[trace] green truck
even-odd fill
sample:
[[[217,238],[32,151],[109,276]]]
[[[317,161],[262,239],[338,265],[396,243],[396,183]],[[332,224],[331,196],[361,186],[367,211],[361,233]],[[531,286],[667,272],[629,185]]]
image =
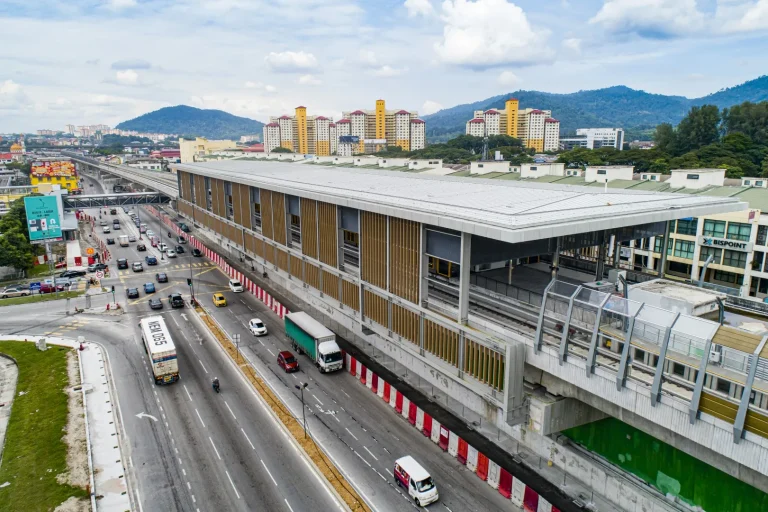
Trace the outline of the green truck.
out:
[[[333,372],[341,369],[343,364],[341,351],[336,341],[336,335],[305,312],[295,312],[285,315],[285,330],[292,343],[294,350],[301,354],[306,354],[315,364],[322,373]]]

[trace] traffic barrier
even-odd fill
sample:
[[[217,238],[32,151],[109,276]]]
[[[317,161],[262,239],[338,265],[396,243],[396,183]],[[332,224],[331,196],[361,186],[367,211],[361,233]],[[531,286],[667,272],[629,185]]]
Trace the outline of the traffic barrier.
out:
[[[443,451],[447,451],[449,443],[449,439],[450,431],[444,426],[440,425],[438,433],[438,445]]]
[[[404,419],[408,420],[409,416],[410,406],[411,403],[409,399],[403,395],[403,401],[402,406],[401,415]]]
[[[440,432],[441,426],[439,422],[432,417],[432,421],[430,437],[435,444],[439,444],[440,438]]]
[[[512,476],[509,472],[502,468],[500,468],[499,473],[499,485],[498,489],[499,493],[506,498],[510,498],[512,491]]]
[[[523,506],[524,512],[538,512],[539,495],[531,488],[526,486],[524,494]]]
[[[358,377],[360,381],[363,385],[366,385],[367,371],[366,367],[364,365],[360,364],[359,366],[359,370]]]
[[[384,399],[384,390],[385,384],[383,380],[379,378],[379,382],[380,381],[378,385],[377,394],[380,398]]]
[[[371,375],[371,384],[370,388],[374,393],[378,394],[378,379],[379,381],[378,375],[372,372]]]
[[[396,408],[397,396],[399,393],[395,388],[391,388],[390,392],[390,396],[389,405],[394,409]]]
[[[433,422],[431,417],[428,413],[424,412],[423,415],[423,425],[421,430],[423,435],[427,437],[431,437],[432,427]]]
[[[457,457],[458,451],[458,443],[459,437],[453,432],[449,432],[448,441],[448,445],[447,450],[449,454],[454,457]]]
[[[499,485],[500,473],[500,466],[491,460],[489,460],[488,467],[488,473],[486,481],[493,489],[498,489]]]
[[[521,507],[523,506],[524,495],[525,491],[525,485],[522,481],[517,478],[513,478],[511,500],[516,506]]]
[[[355,376],[356,372],[357,361],[355,358],[351,358],[349,369],[350,373]]]
[[[424,411],[420,408],[416,407],[416,415],[414,423],[412,423],[416,428],[417,430],[422,431],[423,427]]]
[[[372,389],[373,383],[373,372],[369,369],[371,368],[367,368],[366,371],[366,380],[365,384],[368,389]]]
[[[489,462],[488,457],[481,453],[478,453],[477,460],[477,465],[476,474],[481,480],[486,481],[488,476]]]
[[[458,443],[457,458],[461,464],[466,465],[468,456],[468,443],[461,438],[458,438]]]
[[[397,413],[402,414],[403,406],[403,398],[404,398],[401,392],[397,391],[396,390],[395,399],[395,409]]]
[[[478,456],[479,452],[475,448],[470,445],[467,445],[467,452],[465,464],[469,470],[476,473],[477,469]]]
[[[382,398],[385,402],[389,403],[390,401],[391,392],[391,388],[390,384],[385,381],[383,387]]]

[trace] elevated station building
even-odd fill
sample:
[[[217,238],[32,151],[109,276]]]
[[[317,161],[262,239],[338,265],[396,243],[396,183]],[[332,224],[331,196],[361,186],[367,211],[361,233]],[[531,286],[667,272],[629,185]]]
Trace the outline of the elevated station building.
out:
[[[617,478],[601,464],[587,459],[559,434],[596,425],[598,438],[618,435],[628,454],[633,450],[630,431],[677,451],[730,480],[739,494],[768,492],[768,337],[612,294],[600,279],[591,283],[559,268],[560,254],[591,246],[605,252],[610,244],[662,235],[678,219],[744,211],[748,206],[739,199],[533,182],[494,180],[282,162],[229,160],[194,164],[175,164],[179,193],[176,209],[233,256],[267,272],[271,281],[363,351],[385,359],[406,380],[509,450],[521,442],[612,497],[619,510],[627,500],[642,504],[653,491],[661,504],[645,510],[683,510],[663,504],[667,493],[686,501],[684,475],[668,475],[678,486],[649,481],[648,490],[618,492]],[[658,472],[672,472],[660,457]],[[736,386],[723,393],[722,381]]]

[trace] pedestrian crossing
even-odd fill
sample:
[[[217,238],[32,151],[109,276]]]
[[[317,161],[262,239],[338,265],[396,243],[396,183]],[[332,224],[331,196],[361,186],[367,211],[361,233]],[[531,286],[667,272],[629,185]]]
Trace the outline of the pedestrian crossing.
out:
[[[145,266],[145,271],[167,272],[173,270],[188,270],[191,268],[196,268],[201,269],[214,267],[215,265],[210,262],[194,262],[196,263],[184,264],[158,265],[156,266]],[[124,277],[136,274],[131,269],[124,269],[119,271],[118,276]]]

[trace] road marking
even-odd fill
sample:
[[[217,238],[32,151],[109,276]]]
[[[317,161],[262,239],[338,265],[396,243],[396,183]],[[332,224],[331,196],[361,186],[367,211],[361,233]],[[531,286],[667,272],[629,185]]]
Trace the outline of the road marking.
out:
[[[365,445],[364,448],[377,462],[378,460],[378,459]]]
[[[291,512],[293,512],[293,510],[289,503],[287,499],[285,499],[285,502]]]
[[[259,343],[263,346],[265,346],[265,344],[259,339],[258,338]]]
[[[312,395],[318,403],[322,406],[324,405],[313,393]]]
[[[190,401],[192,400],[191,395],[188,390],[186,386],[187,385],[183,385],[184,388],[188,396]]]
[[[191,490],[191,484],[188,482],[186,482],[188,489],[189,490]]]
[[[348,394],[342,389],[342,392],[349,398],[350,398],[352,397]]]
[[[255,447],[248,437],[243,428],[241,428],[241,430],[243,433],[246,439],[249,443],[253,450],[255,450]]]
[[[354,454],[370,467],[372,468],[372,465],[365,459],[356,451],[355,450]]]
[[[196,503],[196,500],[194,495],[191,495],[192,502],[195,503]]]
[[[358,439],[349,429],[345,427],[345,431],[346,429],[348,433],[356,440],[358,440]]]
[[[204,428],[206,428],[205,424],[204,423],[200,414],[199,413],[198,409],[195,409],[196,412],[200,421]]]
[[[205,367],[200,359],[199,360],[199,361],[205,372],[208,373],[207,369]]]
[[[275,354],[268,348],[267,349],[268,351],[274,358]]]
[[[228,472],[228,471],[225,470],[225,471],[232,486],[234,491],[235,491],[237,498],[240,499],[240,496],[235,486],[231,477]]]
[[[232,415],[235,420],[237,420],[237,419],[227,402],[225,400],[225,404],[229,411]]]
[[[211,437],[209,435],[209,439],[214,449],[219,460],[223,460],[222,459],[217,449],[216,448],[214,443]]]
[[[183,464],[181,459],[179,458],[178,457],[179,465],[182,465]]]
[[[183,475],[186,476],[186,473],[185,469],[182,468]]]
[[[276,481],[267,467],[263,460],[260,459],[260,461],[266,471],[272,480],[275,485],[278,486],[278,485]]]
[[[180,326],[176,319],[171,315],[170,315],[173,321],[176,325],[176,326],[180,328]]]

